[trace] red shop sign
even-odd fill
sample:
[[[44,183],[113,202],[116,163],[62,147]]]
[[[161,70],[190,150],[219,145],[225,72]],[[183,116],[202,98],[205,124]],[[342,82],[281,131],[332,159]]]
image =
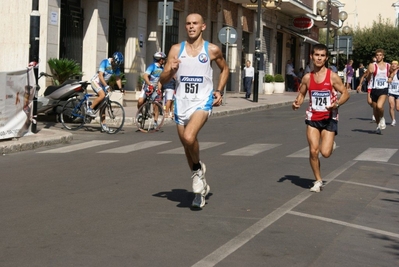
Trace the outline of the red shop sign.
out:
[[[309,29],[313,27],[314,23],[313,19],[306,17],[298,17],[293,19],[293,26],[297,28],[302,30]]]

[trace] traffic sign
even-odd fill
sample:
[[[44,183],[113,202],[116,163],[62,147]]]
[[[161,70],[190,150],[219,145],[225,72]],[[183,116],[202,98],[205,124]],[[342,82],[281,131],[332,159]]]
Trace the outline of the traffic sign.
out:
[[[353,45],[352,43],[353,39],[352,36],[347,36],[343,35],[341,36],[336,36],[335,39],[335,49],[345,51],[345,54],[350,55],[352,55],[353,51],[352,50]]]
[[[237,38],[237,32],[234,28],[230,27],[223,27],[219,32],[218,37],[219,41],[225,45],[228,44],[233,44],[236,42]]]

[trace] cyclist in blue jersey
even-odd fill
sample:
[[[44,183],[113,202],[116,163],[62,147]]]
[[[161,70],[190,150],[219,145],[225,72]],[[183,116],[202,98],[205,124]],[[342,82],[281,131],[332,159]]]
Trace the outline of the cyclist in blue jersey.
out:
[[[145,92],[149,90],[149,89],[153,90],[152,100],[153,99],[154,100],[157,96],[157,90],[161,90],[161,85],[159,81],[160,76],[163,71],[163,67],[166,61],[166,56],[167,55],[162,52],[156,52],[153,56],[154,60],[153,63],[148,66],[143,76],[144,82],[140,95],[138,99],[137,107],[138,109],[143,105],[145,98]]]
[[[124,58],[121,52],[115,52],[111,58],[108,58],[101,61],[98,72],[92,77],[91,82],[91,86],[93,90],[97,95],[98,97],[93,100],[93,102],[87,111],[86,114],[92,117],[97,116],[93,110],[98,104],[102,102],[105,97],[107,92],[109,89],[108,82],[112,75],[116,75],[116,83],[119,89],[123,92],[121,79],[120,78],[121,72],[120,67],[124,60]],[[101,112],[101,119],[104,120],[103,114]]]
[[[121,72],[120,67],[123,62],[123,56],[121,52],[115,52],[111,58],[107,58],[101,61],[100,66],[97,73],[91,79],[91,87],[95,93],[96,92],[97,96],[86,112],[86,114],[92,117],[97,117],[93,109],[104,100],[105,96],[109,90],[108,82],[112,75],[116,75],[116,84],[121,92],[125,92],[122,87],[122,82],[120,78]],[[104,112],[103,113],[100,109],[100,113],[102,123],[105,119]],[[107,126],[104,124],[102,124],[103,129],[101,130],[107,131]]]

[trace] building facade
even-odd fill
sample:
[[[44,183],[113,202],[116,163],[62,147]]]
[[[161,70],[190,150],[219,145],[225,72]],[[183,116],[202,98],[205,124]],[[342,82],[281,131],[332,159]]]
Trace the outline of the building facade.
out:
[[[223,52],[229,55],[227,59],[231,73],[226,91],[238,92],[242,91],[242,69],[246,60],[254,61],[255,39],[257,34],[260,34],[264,73],[285,75],[285,64],[288,59],[292,59],[296,70],[305,65],[309,58],[311,45],[317,43],[319,28],[326,27],[326,23],[317,13],[317,0],[262,0],[261,25],[257,25],[257,0],[177,0],[167,2],[173,5],[172,18],[168,18],[168,26],[164,27],[160,25],[158,4],[166,2],[161,0],[37,0],[40,18],[39,55],[39,72],[49,72],[47,61],[51,58],[66,58],[73,59],[80,63],[84,73],[83,80],[89,80],[96,72],[101,60],[112,55],[114,51],[121,51],[125,57],[124,70],[127,81],[125,88],[129,91],[138,90],[139,77],[144,73],[146,66],[152,62],[152,55],[164,46],[166,54],[171,45],[186,40],[185,17],[191,13],[199,13],[204,17],[207,28],[204,33],[204,38],[220,46]],[[33,6],[25,0],[14,1],[3,1],[0,13],[3,18],[3,29],[12,34],[3,34],[0,38],[2,46],[0,65],[0,71],[10,71],[26,68],[29,58],[29,48],[30,16]],[[225,46],[219,41],[218,34],[223,27],[233,27],[238,35],[235,43]],[[312,19],[315,23],[311,29],[296,28],[293,24],[293,19],[300,16]],[[333,6],[331,18],[331,27],[338,27],[338,7]],[[51,82],[42,80],[39,85],[43,88]],[[215,79],[219,76],[216,68],[214,74]]]
[[[385,0],[377,2],[373,0],[342,0],[341,2],[345,5],[345,9],[348,14],[348,18],[345,24],[349,26],[354,29],[362,29],[366,27],[371,27],[374,21],[378,22],[382,19],[385,20],[389,20],[392,24],[398,26],[399,8],[399,1],[395,0]],[[369,11],[371,7],[373,11]]]

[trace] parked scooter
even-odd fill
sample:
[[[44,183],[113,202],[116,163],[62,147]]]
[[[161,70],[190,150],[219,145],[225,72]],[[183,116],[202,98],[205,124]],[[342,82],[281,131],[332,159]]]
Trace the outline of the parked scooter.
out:
[[[80,81],[72,79],[69,79],[59,86],[49,85],[44,92],[44,96],[38,97],[37,104],[37,115],[50,115],[54,114],[59,115],[62,111],[64,105],[69,98],[76,96],[83,96],[89,83],[85,81]],[[53,77],[47,73],[41,72],[39,75],[38,79],[44,76],[47,77]]]

